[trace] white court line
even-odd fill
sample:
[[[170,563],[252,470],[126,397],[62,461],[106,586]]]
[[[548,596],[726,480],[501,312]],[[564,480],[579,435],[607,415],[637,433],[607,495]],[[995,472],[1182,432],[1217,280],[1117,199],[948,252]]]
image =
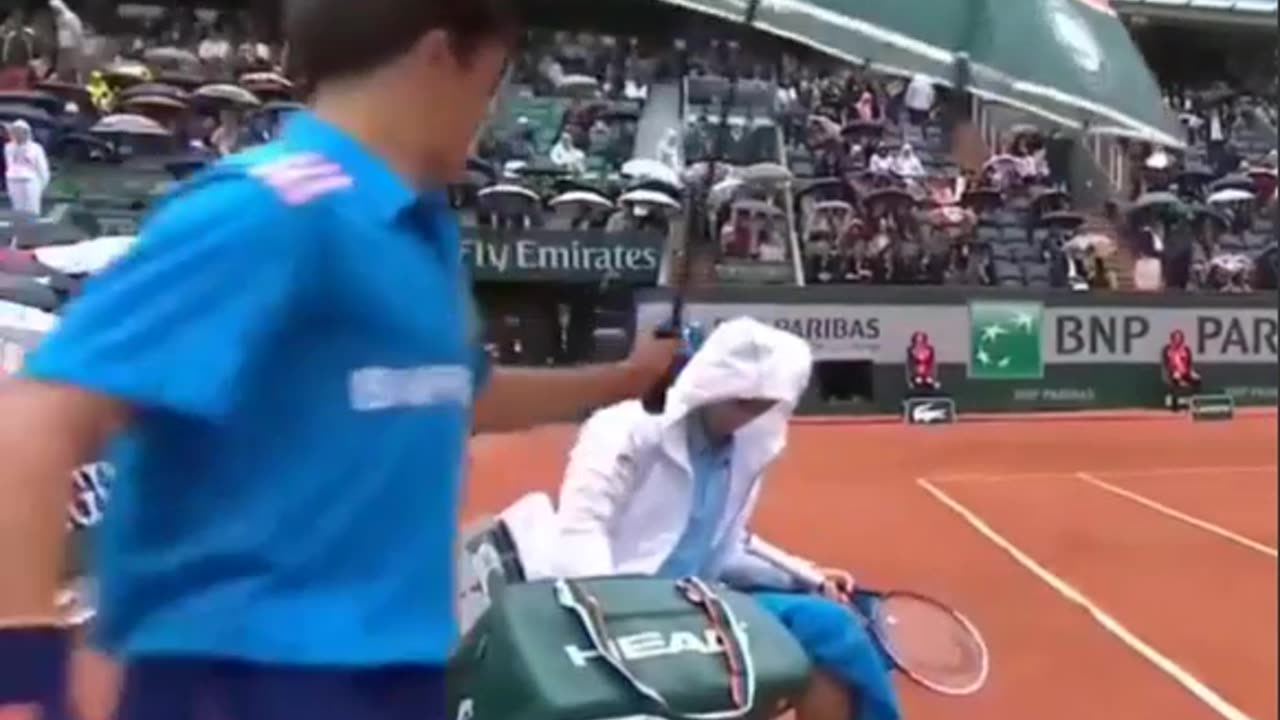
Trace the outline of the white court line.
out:
[[[1109,483],[1087,472],[1078,472],[1074,475],[1081,480],[1094,486],[1159,513],[1192,526],[1249,549],[1274,558],[1278,558],[1277,549],[1250,539],[1220,526],[1190,515],[1129,490]]]
[[[1199,700],[1227,720],[1253,720],[1250,716],[1231,703],[1168,657],[1141,639],[1078,590],[1040,564],[996,531],[973,512],[925,478],[917,478],[917,484],[939,501],[957,514],[989,541],[1007,554],[1016,562],[1069,601],[1087,611],[1098,624],[1143,658],[1173,679]]]
[[[1278,472],[1277,465],[1241,465],[1239,466],[1185,466],[1162,468],[1091,470],[1084,471],[1092,474],[1133,477],[1155,477],[1171,475],[1228,474],[1243,474],[1267,472],[1274,474]],[[974,482],[995,482],[1060,478],[1074,475],[1073,471],[1039,471],[1018,473],[954,473],[930,476],[929,481],[935,483]]]

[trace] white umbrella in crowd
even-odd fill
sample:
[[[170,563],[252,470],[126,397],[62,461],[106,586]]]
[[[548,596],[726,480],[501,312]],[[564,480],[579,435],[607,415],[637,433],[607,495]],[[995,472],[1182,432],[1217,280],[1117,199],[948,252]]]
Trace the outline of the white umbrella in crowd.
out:
[[[641,181],[657,181],[679,189],[684,184],[676,170],[658,160],[639,158],[626,162],[621,169],[621,175]]]
[[[100,120],[90,128],[90,133],[102,135],[137,135],[168,136],[171,132],[151,118],[142,115],[122,113],[106,116]]]
[[[106,236],[67,245],[52,245],[36,248],[34,252],[37,260],[44,265],[67,275],[91,275],[100,272],[128,252],[137,241],[137,236]]]

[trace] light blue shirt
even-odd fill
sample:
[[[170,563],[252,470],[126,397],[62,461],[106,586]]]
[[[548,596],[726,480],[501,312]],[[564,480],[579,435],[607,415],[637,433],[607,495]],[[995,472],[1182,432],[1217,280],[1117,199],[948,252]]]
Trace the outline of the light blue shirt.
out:
[[[666,577],[704,576],[710,571],[715,552],[716,533],[723,519],[728,499],[730,480],[730,461],[733,447],[732,438],[722,443],[714,443],[707,437],[700,419],[695,416],[687,421],[688,450],[693,477],[693,489],[690,515],[685,528],[676,545],[659,570],[657,575]]]
[[[187,183],[153,212],[131,253],[91,282],[24,369],[29,377],[81,387],[120,399],[135,409],[132,424],[109,454],[118,471],[95,551],[100,594],[99,640],[110,652],[130,658],[151,656],[218,657],[265,663],[342,666],[443,665],[456,639],[452,586],[456,512],[473,395],[484,381],[487,366],[476,339],[468,280],[461,264],[458,229],[441,193],[422,197],[358,142],[305,111],[293,115],[278,141],[226,159]]]

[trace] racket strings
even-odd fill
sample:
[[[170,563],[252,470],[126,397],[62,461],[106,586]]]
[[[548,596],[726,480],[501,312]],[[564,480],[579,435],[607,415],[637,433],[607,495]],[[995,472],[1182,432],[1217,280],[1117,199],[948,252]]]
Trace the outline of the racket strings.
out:
[[[971,627],[952,611],[928,599],[905,595],[891,595],[881,600],[876,609],[876,631],[885,649],[902,669],[933,685],[960,691],[982,683],[985,679],[987,663],[987,649]]]

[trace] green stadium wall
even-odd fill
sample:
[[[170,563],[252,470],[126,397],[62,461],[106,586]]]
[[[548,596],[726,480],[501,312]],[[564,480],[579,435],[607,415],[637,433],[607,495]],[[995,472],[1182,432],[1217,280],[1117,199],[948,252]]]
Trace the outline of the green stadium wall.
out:
[[[1207,392],[1229,394],[1241,405],[1275,405],[1277,401],[1277,298],[1276,294],[1231,295],[1087,293],[1021,293],[988,289],[826,286],[801,288],[739,287],[705,288],[688,292],[685,318],[709,326],[743,314],[794,332],[810,341],[817,362],[850,361],[870,363],[872,398],[869,402],[843,403],[824,402],[813,382],[800,409],[807,414],[897,413],[905,392],[905,350],[912,332],[927,331],[939,355],[939,378],[961,412],[1036,411],[1160,407],[1164,398],[1158,354],[1173,329],[1185,332]],[[670,318],[671,290],[662,288],[638,292],[635,325],[643,331]]]

